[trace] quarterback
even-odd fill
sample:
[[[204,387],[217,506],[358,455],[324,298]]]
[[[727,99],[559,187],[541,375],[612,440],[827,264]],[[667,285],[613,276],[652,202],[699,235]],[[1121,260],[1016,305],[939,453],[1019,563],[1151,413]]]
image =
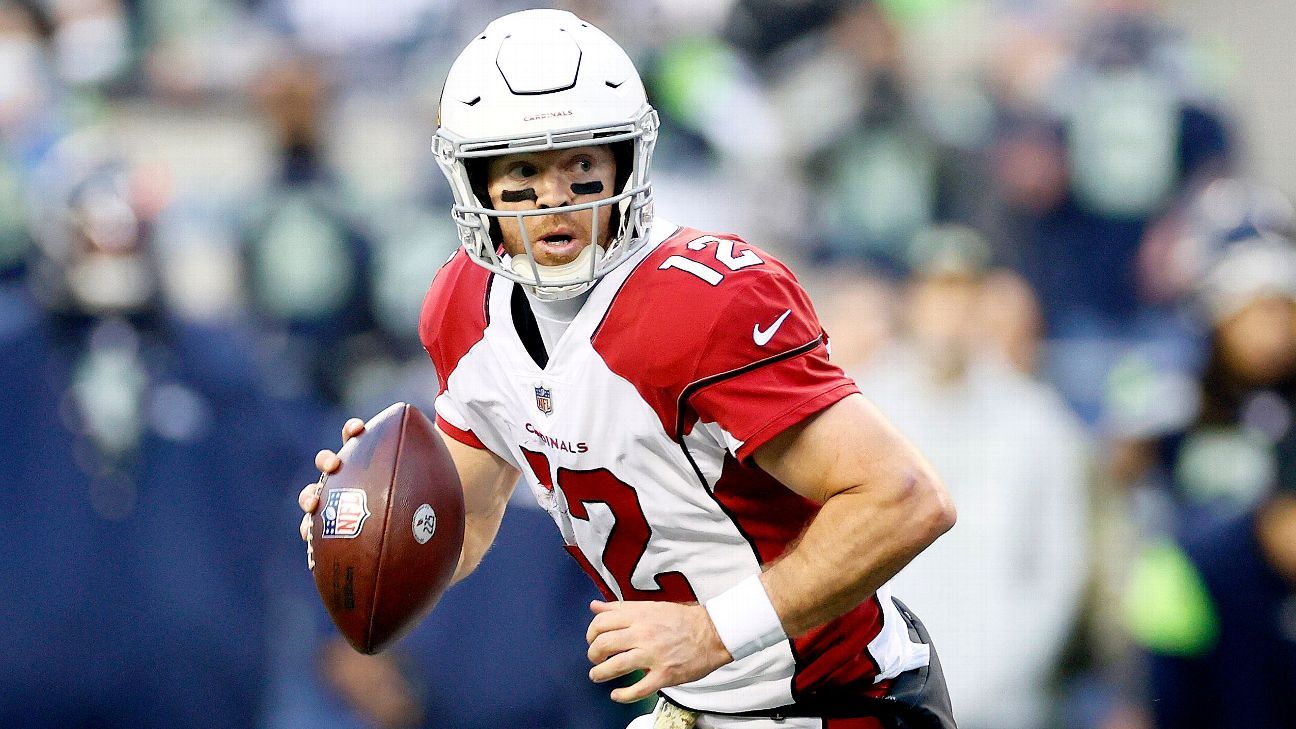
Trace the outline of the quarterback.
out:
[[[467,529],[456,581],[474,570],[493,540],[515,483],[525,483],[559,528],[567,549],[602,591],[587,632],[592,680],[602,683],[642,669],[642,679],[610,694],[623,703],[659,694],[655,720],[722,729],[800,728],[954,727],[943,678],[930,638],[916,617],[888,590],[888,579],[955,523],[953,506],[930,466],[876,411],[828,356],[827,337],[793,274],[771,255],[733,235],[700,231],[655,217],[649,170],[659,122],[631,60],[611,38],[566,11],[531,10],[498,18],[468,45],[448,72],[433,149],[456,199],[452,211],[462,247],[437,274],[424,303],[419,334],[440,378],[435,421],[454,459],[465,491]],[[339,468],[336,453],[322,450],[315,462],[326,473]],[[352,419],[343,428],[343,438],[363,437],[363,422]],[[313,484],[300,495],[303,510],[316,508]]]

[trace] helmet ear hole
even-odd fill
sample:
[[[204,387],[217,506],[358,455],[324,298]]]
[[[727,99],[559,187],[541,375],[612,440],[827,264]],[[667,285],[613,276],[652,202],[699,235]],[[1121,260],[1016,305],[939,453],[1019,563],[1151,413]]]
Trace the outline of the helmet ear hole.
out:
[[[493,205],[489,195],[488,188],[487,161],[483,159],[464,160],[464,166],[468,176],[471,191],[475,195],[480,206],[489,209],[493,209]],[[498,218],[491,217],[489,221],[489,232],[490,238],[497,248],[502,245],[503,239]]]
[[[614,142],[609,146],[614,158],[615,171],[614,194],[618,194],[624,191],[633,169],[633,164],[635,147],[632,141]],[[611,206],[611,213],[608,228],[614,238],[621,234],[622,214],[623,203]]]
[[[634,142],[627,140],[609,145],[613,154],[616,171],[615,175],[614,194],[623,192],[633,170],[634,156]]]
[[[484,207],[494,209],[488,193],[487,161],[483,159],[468,159],[463,162],[473,194],[478,198],[478,202]]]

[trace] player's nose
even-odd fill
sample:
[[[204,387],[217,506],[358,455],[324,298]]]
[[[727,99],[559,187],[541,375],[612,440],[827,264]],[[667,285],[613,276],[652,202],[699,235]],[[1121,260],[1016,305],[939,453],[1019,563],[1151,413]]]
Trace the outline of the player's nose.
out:
[[[537,203],[538,208],[552,208],[571,204],[572,195],[571,188],[571,181],[568,175],[560,170],[551,168],[544,173],[536,183]]]

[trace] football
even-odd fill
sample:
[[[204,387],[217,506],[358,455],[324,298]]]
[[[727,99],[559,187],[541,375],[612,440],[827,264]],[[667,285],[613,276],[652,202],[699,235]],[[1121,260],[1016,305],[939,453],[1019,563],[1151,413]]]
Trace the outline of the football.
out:
[[[462,488],[450,454],[426,416],[413,405],[396,402],[367,422],[365,431],[347,442],[338,453],[342,464],[338,471],[321,477],[318,506],[313,514],[310,536],[314,581],[330,616],[352,647],[364,654],[378,653],[420,621],[448,587],[458,562],[464,535],[464,506]]]

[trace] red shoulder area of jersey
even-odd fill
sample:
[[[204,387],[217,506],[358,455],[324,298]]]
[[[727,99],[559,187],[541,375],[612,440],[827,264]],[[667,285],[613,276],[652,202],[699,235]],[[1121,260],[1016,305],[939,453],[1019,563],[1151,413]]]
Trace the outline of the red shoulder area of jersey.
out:
[[[592,338],[593,345],[613,371],[629,380],[656,411],[667,433],[678,440],[691,426],[690,414],[680,410],[689,395],[713,383],[822,347],[827,340],[808,297],[789,269],[768,253],[732,235],[706,233],[686,227],[661,244],[628,276]]]
[[[471,262],[466,252],[460,249],[436,274],[423,303],[419,326],[420,339],[433,362],[439,380],[439,392],[444,392],[451,373],[465,354],[484,337],[489,318],[487,302],[492,272]]]

